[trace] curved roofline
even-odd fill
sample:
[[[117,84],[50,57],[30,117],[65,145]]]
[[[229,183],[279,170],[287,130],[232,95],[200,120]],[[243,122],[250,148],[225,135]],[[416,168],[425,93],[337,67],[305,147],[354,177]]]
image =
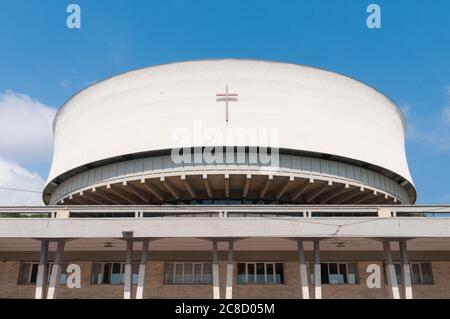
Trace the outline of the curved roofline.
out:
[[[274,63],[306,68],[313,69],[329,73],[336,74],[362,84],[380,94],[390,101],[394,106],[401,119],[404,134],[406,134],[406,118],[403,112],[397,104],[388,96],[371,85],[341,73],[318,67],[289,62],[277,61],[261,59],[241,58],[213,58],[207,59],[184,60],[137,68],[124,72],[115,74],[93,83],[71,95],[58,110],[53,120],[52,129],[54,134],[56,123],[60,115],[64,110],[66,106],[74,97],[95,85],[119,76],[135,72],[142,70],[156,68],[170,65],[193,62],[222,61],[248,61],[257,62]]]
[[[413,183],[399,174],[388,169],[362,161],[345,157],[330,154],[301,150],[287,149],[281,148],[279,150],[280,154],[288,154],[302,156],[307,156],[313,158],[322,158],[338,162],[359,166],[378,173],[391,179],[398,183],[402,187],[404,187],[410,197],[412,205],[417,201],[417,191]],[[46,184],[42,193],[43,202],[48,206],[51,194],[56,187],[65,180],[73,176],[84,172],[90,169],[114,163],[125,161],[132,159],[142,158],[161,155],[170,154],[171,150],[169,148],[164,150],[148,151],[121,155],[100,160],[79,166],[57,176]]]

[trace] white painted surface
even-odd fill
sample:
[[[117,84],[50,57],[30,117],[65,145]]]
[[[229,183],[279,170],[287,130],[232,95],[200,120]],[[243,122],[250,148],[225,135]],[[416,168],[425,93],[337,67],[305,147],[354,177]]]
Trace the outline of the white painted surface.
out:
[[[279,146],[283,148],[331,154],[359,160],[386,168],[412,182],[407,163],[404,148],[404,123],[399,109],[385,96],[368,86],[347,77],[333,73],[299,65],[247,60],[213,60],[170,64],[142,69],[122,74],[100,82],[82,91],[69,100],[58,114],[54,123],[55,149],[53,162],[48,181],[67,171],[85,164],[121,155],[139,152],[173,148],[174,141],[171,137],[174,128],[186,128],[192,130],[194,120],[200,120],[205,127],[213,127],[224,131],[230,128],[278,128],[280,133]],[[233,92],[239,93],[238,102],[230,102],[230,122],[225,123],[224,102],[216,102],[216,93],[223,91],[227,83]],[[191,146],[215,146],[212,139],[209,144],[197,145],[193,142]]]

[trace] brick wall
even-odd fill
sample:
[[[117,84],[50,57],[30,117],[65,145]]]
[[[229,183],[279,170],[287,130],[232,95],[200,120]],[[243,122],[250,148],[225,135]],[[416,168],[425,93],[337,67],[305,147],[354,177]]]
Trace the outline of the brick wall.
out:
[[[212,298],[212,284],[164,284],[164,261],[156,260],[148,262],[145,281],[144,298]],[[237,268],[235,263],[233,281],[233,298],[300,298],[298,265],[296,261],[284,261],[285,283],[281,285],[236,285]],[[81,266],[82,272],[81,289],[70,289],[63,285],[58,285],[56,289],[56,298],[123,298],[123,285],[91,285],[92,261],[77,261],[70,261]],[[359,284],[355,285],[322,285],[322,292],[323,298],[389,298],[389,293],[382,277],[382,287],[378,289],[369,289],[366,285],[367,274],[366,267],[373,262],[382,266],[382,262],[372,261],[358,261]],[[0,298],[34,298],[35,285],[19,285],[18,280],[21,262],[13,261],[0,262]],[[413,292],[414,298],[450,298],[450,261],[432,261],[433,285],[413,285]],[[220,261],[220,270],[221,297],[225,297],[226,261]],[[310,285],[310,296],[314,297],[314,289]],[[134,296],[136,286],[133,286],[133,296]]]

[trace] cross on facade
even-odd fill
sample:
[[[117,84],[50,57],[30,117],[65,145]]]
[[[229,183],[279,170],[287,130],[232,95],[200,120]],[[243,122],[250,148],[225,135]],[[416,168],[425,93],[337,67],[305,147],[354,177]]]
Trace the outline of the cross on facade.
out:
[[[216,93],[217,101],[225,101],[226,105],[226,121],[228,124],[228,117],[229,119],[228,112],[228,102],[231,101],[237,101],[237,98],[235,98],[239,95],[236,93],[230,93],[228,90],[228,84],[227,86],[226,84],[225,93]]]

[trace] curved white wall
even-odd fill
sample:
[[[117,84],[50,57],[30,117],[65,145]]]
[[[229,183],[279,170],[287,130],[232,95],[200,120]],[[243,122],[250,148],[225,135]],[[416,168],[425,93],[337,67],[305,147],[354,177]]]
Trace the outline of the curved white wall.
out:
[[[404,141],[405,137],[403,118],[397,107],[381,93],[359,82],[338,74],[303,66],[281,63],[246,60],[212,60],[176,63],[137,70],[104,80],[82,91],[69,100],[59,112],[54,123],[55,147],[52,167],[47,182],[72,169],[99,160],[132,153],[173,148],[173,141],[171,137],[174,128],[192,129],[194,120],[202,121],[204,127],[213,127],[222,130],[229,128],[279,128],[279,147],[330,154],[358,160],[385,168],[403,177],[412,183],[405,154]],[[223,92],[227,83],[231,91],[239,94],[237,102],[230,102],[230,123],[225,122],[225,102],[216,102],[216,93]],[[214,146],[214,140],[204,145],[185,145],[190,146]]]

